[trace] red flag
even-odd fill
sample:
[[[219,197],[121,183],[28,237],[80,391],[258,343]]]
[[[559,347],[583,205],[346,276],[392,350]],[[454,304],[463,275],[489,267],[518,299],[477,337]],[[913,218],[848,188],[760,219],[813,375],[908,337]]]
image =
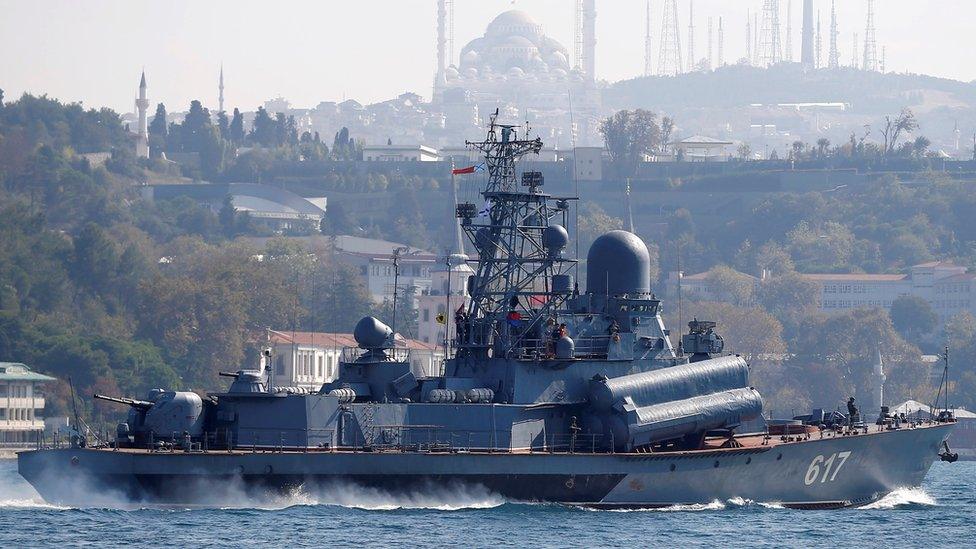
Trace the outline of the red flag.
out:
[[[469,167],[453,169],[451,174],[455,175],[468,174],[475,173],[476,169],[476,166],[469,166]]]

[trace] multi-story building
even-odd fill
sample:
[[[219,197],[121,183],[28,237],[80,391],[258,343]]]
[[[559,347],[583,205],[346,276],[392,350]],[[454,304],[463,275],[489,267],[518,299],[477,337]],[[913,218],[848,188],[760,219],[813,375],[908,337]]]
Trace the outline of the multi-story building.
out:
[[[395,278],[394,256],[399,249],[398,259],[399,275],[396,284],[400,292],[412,286],[416,291],[416,295],[421,295],[430,290],[431,282],[431,270],[436,266],[437,256],[429,252],[397,243],[352,236],[340,236],[335,238],[335,248],[338,260],[359,270],[364,279],[367,289],[375,302],[381,303],[386,299],[392,299]]]
[[[45,402],[43,387],[48,383],[55,381],[55,378],[31,371],[26,365],[20,363],[0,362],[0,443],[25,443],[35,441],[45,428],[43,413]]]

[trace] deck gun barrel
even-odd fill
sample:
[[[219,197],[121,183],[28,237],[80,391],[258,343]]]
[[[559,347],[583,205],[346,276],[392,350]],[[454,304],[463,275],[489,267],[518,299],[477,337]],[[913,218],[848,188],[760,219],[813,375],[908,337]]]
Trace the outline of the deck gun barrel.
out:
[[[143,410],[147,410],[154,406],[154,403],[150,402],[121,397],[112,397],[98,394],[94,394],[93,398],[106,401],[129,405],[134,408]]]

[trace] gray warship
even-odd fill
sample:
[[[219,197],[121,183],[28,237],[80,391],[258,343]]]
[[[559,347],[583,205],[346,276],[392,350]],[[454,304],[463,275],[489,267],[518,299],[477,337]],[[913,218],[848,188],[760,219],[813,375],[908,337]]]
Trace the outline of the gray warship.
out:
[[[226,391],[207,394],[154,390],[143,400],[95,396],[130,406],[112,441],[97,441],[80,429],[68,440],[18,454],[19,473],[48,501],[82,505],[92,494],[113,491],[139,502],[194,504],[223,484],[274,492],[350,483],[395,494],[478,488],[515,501],[553,502],[602,508],[660,507],[740,498],[800,508],[832,508],[867,504],[901,487],[918,486],[936,458],[951,459],[945,441],[955,422],[946,414],[932,421],[902,421],[880,411],[867,420],[820,411],[796,421],[772,423],[762,419],[763,399],[749,383],[749,366],[742,357],[725,353],[714,323],[694,320],[675,349],[662,319],[660,299],[651,291],[649,250],[638,236],[618,229],[598,237],[587,252],[585,290],[579,289],[577,260],[567,256],[574,198],[547,195],[541,172],[517,170],[519,159],[542,148],[542,140],[526,138],[527,127],[499,124],[494,113],[485,140],[468,144],[484,153],[487,174],[481,194],[487,206],[456,202],[458,223],[478,254],[469,261],[475,274],[467,279],[470,301],[454,312],[458,330],[439,376],[413,374],[405,350],[396,346],[394,331],[374,318],[363,318],[354,329],[358,348],[344,350],[337,378],[314,393],[275,387],[269,360],[256,369],[223,374],[233,379]]]

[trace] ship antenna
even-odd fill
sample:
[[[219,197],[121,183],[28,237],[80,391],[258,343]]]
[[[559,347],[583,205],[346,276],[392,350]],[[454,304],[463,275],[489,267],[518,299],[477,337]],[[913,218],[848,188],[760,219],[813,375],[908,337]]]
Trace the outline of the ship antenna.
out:
[[[78,430],[80,425],[79,420],[80,422],[76,401],[74,388],[72,379],[69,375],[68,380],[69,386],[72,402],[73,413],[75,421],[75,429]]]
[[[574,113],[571,90],[568,90],[569,110],[571,125],[571,140],[573,163],[573,176],[575,200],[574,201],[574,221],[573,228],[575,236],[574,240],[575,252],[575,258],[579,261],[579,183],[577,163],[576,136]],[[575,280],[579,281],[579,265],[578,262],[573,266],[575,271],[574,276]],[[973,141],[976,142],[976,136]]]

